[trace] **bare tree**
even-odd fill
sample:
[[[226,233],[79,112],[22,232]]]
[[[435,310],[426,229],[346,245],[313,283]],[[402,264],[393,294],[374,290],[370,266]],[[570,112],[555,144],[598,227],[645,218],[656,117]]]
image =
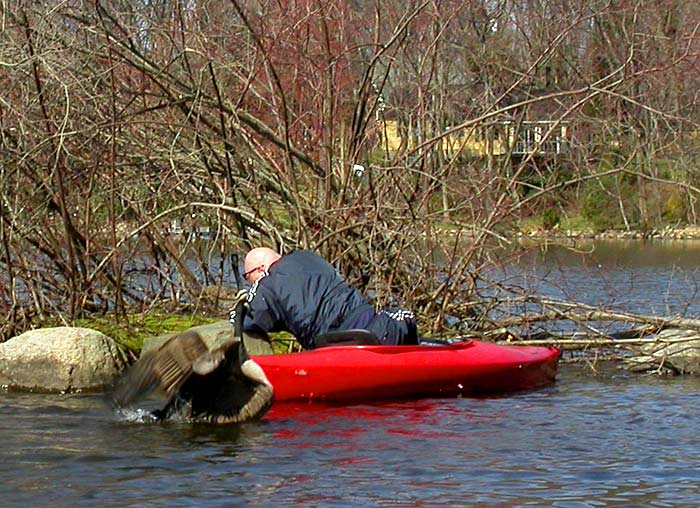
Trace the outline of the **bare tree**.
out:
[[[399,301],[420,311],[426,331],[441,331],[447,315],[463,316],[474,326],[491,327],[487,315],[497,303],[484,294],[486,268],[500,262],[519,220],[550,208],[565,216],[586,204],[586,195],[605,196],[620,222],[632,229],[664,218],[670,209],[683,220],[694,219],[697,190],[695,161],[688,156],[697,122],[698,7],[678,1],[548,2],[512,0],[456,2],[451,0],[348,2],[321,0],[276,3],[239,0],[152,2],[43,2],[16,0],[1,4],[0,81],[5,92],[0,97],[0,304],[4,310],[3,337],[57,314],[69,320],[91,311],[112,312],[121,320],[131,308],[145,309],[162,301],[206,305],[210,286],[230,286],[229,255],[263,243],[285,250],[302,247],[318,250],[380,304]],[[568,149],[545,157],[547,142],[566,142]],[[514,148],[537,124],[538,130],[525,151]],[[399,146],[386,144],[388,128],[396,128]]]

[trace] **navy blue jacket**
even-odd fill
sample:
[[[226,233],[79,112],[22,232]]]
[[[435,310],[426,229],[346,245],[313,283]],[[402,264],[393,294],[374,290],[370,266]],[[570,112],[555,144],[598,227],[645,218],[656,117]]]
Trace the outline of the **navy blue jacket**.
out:
[[[249,299],[250,309],[245,316],[244,331],[272,332],[285,331],[292,333],[305,349],[313,349],[315,345],[313,339],[318,335],[326,332],[351,328],[364,316],[374,316],[374,310],[357,289],[349,285],[327,261],[311,251],[296,251],[284,256],[272,265],[267,272],[251,286]]]

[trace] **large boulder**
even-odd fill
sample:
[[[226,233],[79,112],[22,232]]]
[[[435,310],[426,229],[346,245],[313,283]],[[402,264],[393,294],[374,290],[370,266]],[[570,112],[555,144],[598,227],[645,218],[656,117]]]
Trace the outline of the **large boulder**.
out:
[[[199,333],[209,349],[213,349],[233,339],[233,327],[229,321],[224,320],[212,324],[196,326],[189,329]],[[244,334],[244,340],[247,350],[250,355],[263,355],[272,354],[273,351],[269,342],[266,338],[255,336],[248,334]],[[175,335],[175,333],[168,334],[145,339],[143,345],[142,354],[148,351],[156,348]]]
[[[0,345],[0,385],[15,389],[50,392],[98,391],[112,385],[128,363],[127,356],[114,340],[99,332],[89,329],[73,327],[58,327],[32,330],[15,337]]]
[[[658,333],[655,337],[656,341],[644,345],[640,350],[639,354],[625,360],[625,365],[629,370],[645,372],[656,372],[664,374],[683,374],[700,375],[700,332],[692,330],[674,329],[666,329]]]

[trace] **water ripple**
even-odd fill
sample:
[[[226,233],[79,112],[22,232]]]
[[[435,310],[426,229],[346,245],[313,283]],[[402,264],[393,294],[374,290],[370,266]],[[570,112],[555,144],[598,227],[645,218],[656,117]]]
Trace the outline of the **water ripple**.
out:
[[[240,506],[272,507],[298,505],[319,507],[416,506],[443,507],[466,506],[498,507],[529,506],[582,507],[676,507],[700,505],[700,471],[695,468],[700,411],[695,403],[698,380],[581,375],[576,367],[564,365],[556,387],[504,397],[413,401],[345,407],[297,406],[276,408],[266,421],[238,426],[150,422],[141,415],[117,415],[97,396],[72,397],[4,394],[0,417],[3,445],[0,455],[0,499],[3,507],[48,506],[54,508],[147,506],[151,507]]]

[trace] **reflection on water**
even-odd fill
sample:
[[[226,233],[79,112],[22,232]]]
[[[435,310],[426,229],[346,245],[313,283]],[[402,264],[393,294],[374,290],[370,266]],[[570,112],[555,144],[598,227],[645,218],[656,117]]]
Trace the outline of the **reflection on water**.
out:
[[[517,263],[495,269],[492,274],[494,278],[522,288],[528,293],[601,307],[607,310],[615,310],[646,315],[700,317],[700,241],[655,241],[585,241],[572,244],[573,249],[555,245],[544,248],[533,246]],[[573,328],[562,322],[559,329],[566,331]],[[524,311],[515,308],[503,310],[515,313]],[[538,307],[532,308],[523,306],[530,311],[538,311]],[[606,329],[605,325],[594,323],[599,328]],[[608,331],[617,330],[611,327]]]
[[[639,268],[650,267],[657,267],[663,270],[674,268],[695,270],[699,266],[697,261],[700,250],[700,241],[696,240],[576,240],[566,241],[561,245],[557,244],[548,246],[539,244],[532,244],[530,253],[536,253],[540,260],[547,259],[548,254],[552,254],[569,266],[595,266],[629,270],[633,271]]]
[[[572,365],[563,365],[557,385],[548,389],[500,397],[426,400],[343,407],[305,405],[277,406],[263,422],[239,426],[130,422],[119,419],[99,397],[4,394],[0,415],[3,443],[0,453],[0,499],[3,507],[48,506],[59,508],[81,506],[257,506],[274,507],[296,505],[326,507],[407,506],[448,507],[579,506],[698,506],[700,502],[700,471],[695,467],[699,438],[700,410],[695,402],[700,382],[694,379],[639,378],[613,371],[595,378]]]

